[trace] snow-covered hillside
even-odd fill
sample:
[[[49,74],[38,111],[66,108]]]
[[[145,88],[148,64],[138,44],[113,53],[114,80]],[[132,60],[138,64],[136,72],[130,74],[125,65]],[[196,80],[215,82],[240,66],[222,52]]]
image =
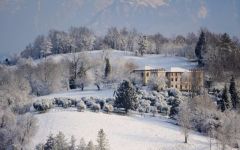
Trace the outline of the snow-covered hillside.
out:
[[[133,62],[137,65],[139,69],[143,68],[147,65],[152,67],[153,68],[164,68],[170,71],[171,67],[178,67],[182,68],[189,69],[196,67],[196,63],[188,61],[187,59],[183,57],[174,56],[170,56],[151,54],[147,55],[147,54],[142,57],[136,56],[133,53],[125,51],[113,50],[97,50],[93,51],[90,51],[86,52],[87,56],[94,60],[95,59],[100,57],[109,56],[111,62],[119,63],[122,60],[127,60]],[[57,55],[53,55],[49,57],[49,59],[53,59],[57,61],[61,61],[62,59],[71,58],[73,54],[61,54]]]
[[[208,138],[193,132],[190,136],[190,140],[189,144],[183,144],[184,138],[179,127],[170,123],[168,119],[161,117],[157,117],[127,116],[115,115],[117,114],[94,113],[89,111],[81,112],[76,111],[76,108],[63,109],[61,108],[52,108],[49,112],[42,114],[34,114],[38,120],[39,129],[36,135],[33,139],[33,145],[44,142],[50,133],[56,134],[61,130],[69,139],[72,134],[77,138],[78,142],[83,136],[87,142],[90,140],[96,141],[97,131],[103,128],[108,137],[110,145],[112,150],[145,150],[152,149],[150,150],[161,149],[180,149],[199,150],[208,149]],[[145,55],[141,57],[134,56],[133,53],[114,50],[107,50],[103,51],[91,51],[86,54],[89,58],[93,60],[100,57],[104,57],[108,55],[112,64],[121,62],[122,60],[131,61],[138,65],[139,70],[147,65],[156,68],[164,68],[168,70],[172,67],[180,67],[186,69],[192,68],[196,66],[196,63],[191,63],[184,58],[174,56],[152,55]],[[54,93],[53,94],[41,97],[37,97],[36,99],[50,99],[58,97],[63,97],[79,99],[82,97],[107,98],[113,97],[113,91],[116,89],[106,89],[104,88],[98,92],[95,86],[86,87],[84,91],[77,89],[66,92]],[[60,60],[72,58],[73,54],[63,54],[59,55],[53,55],[48,57],[48,59],[52,59],[57,62],[62,62]],[[35,62],[42,61],[39,60]]]
[[[74,135],[79,141],[81,137],[84,137],[86,141],[90,140],[96,141],[97,131],[103,128],[107,135],[112,150],[154,150],[161,149],[184,150],[182,149],[191,150],[202,150],[209,149],[209,143],[208,138],[193,132],[190,135],[190,139],[189,144],[183,144],[184,137],[181,133],[179,127],[172,124],[168,123],[168,119],[157,117],[126,116],[122,116],[113,114],[95,113],[87,111],[83,112],[78,112],[74,109],[70,109],[64,110],[59,108],[51,109],[49,113],[35,115],[39,122],[39,129],[36,135],[33,139],[33,143],[36,144],[40,142],[45,142],[45,141],[50,132],[51,133],[55,134],[61,131],[70,139],[70,135]]]

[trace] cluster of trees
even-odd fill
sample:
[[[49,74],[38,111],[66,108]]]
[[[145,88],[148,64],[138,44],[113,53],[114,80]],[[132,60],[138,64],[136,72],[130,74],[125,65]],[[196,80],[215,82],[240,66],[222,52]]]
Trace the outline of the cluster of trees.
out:
[[[39,96],[49,94],[54,92],[65,91],[71,89],[79,88],[83,90],[85,86],[91,85],[95,85],[99,91],[104,86],[109,85],[113,85],[118,82],[129,77],[132,70],[137,67],[134,63],[128,61],[122,60],[115,60],[119,62],[114,64],[112,59],[111,61],[111,53],[107,49],[98,55],[94,56],[84,52],[80,53],[76,53],[70,54],[65,57],[61,57],[57,58],[53,57],[46,57],[38,61],[35,61],[31,58],[26,59],[22,58],[17,61],[16,67],[11,68],[11,66],[5,65],[0,66],[2,81],[1,87],[4,88],[0,93],[0,94],[9,93],[13,93],[10,95],[14,95],[17,91],[21,92],[26,91],[20,98],[24,101],[29,99],[26,97],[30,94]],[[6,102],[9,100],[4,100],[0,102]],[[16,82],[12,81],[16,80]]]
[[[71,136],[69,143],[62,132],[60,132],[55,136],[54,137],[51,133],[49,136],[46,142],[47,143],[41,144],[43,143],[38,144],[35,149],[38,150],[108,150],[110,149],[109,145],[108,140],[105,133],[103,129],[101,129],[98,131],[97,140],[97,145],[94,144],[92,140],[90,140],[86,145],[84,138],[81,138],[80,143],[78,144],[76,144],[76,140],[74,136]]]
[[[224,88],[222,92],[221,98],[219,104],[221,111],[223,112],[227,110],[236,110],[240,112],[240,99],[237,92],[235,81],[234,77],[232,75],[232,79],[231,77],[229,88],[228,88],[226,84],[225,84]]]
[[[30,141],[31,143],[31,139],[34,134],[36,130],[36,121],[34,117],[28,113],[30,109],[31,105],[31,99],[29,96],[31,89],[28,81],[23,77],[21,73],[22,73],[20,68],[9,68],[5,66],[0,66],[0,73],[1,71],[0,78],[0,118],[0,149],[25,149]]]
[[[227,33],[221,34],[212,33],[206,29],[202,29],[197,43],[195,49],[195,53],[198,60],[199,66],[204,67],[206,70],[214,80],[225,80],[227,79],[229,75],[234,74],[232,75],[238,76],[239,75],[240,65],[239,59],[240,55],[240,42],[238,38],[236,37],[231,38]]]
[[[184,140],[187,144],[190,133],[190,129],[193,129],[208,135],[209,139],[209,146],[211,150],[213,143],[214,139],[218,139],[214,142],[217,143],[221,149],[225,150],[228,145],[235,148],[239,148],[239,141],[240,131],[239,124],[240,118],[239,114],[235,111],[227,111],[223,112],[219,111],[218,107],[214,101],[212,97],[205,93],[204,95],[195,96],[194,98],[189,98],[184,101],[180,104],[180,110],[177,116],[179,125],[181,125],[182,129],[182,133],[184,134],[185,140]]]
[[[118,29],[114,27],[109,28],[105,36],[98,36],[90,29],[86,27],[71,27],[68,32],[61,31],[55,30],[50,30],[47,36],[40,35],[30,44],[22,51],[21,56],[25,58],[31,57],[35,59],[41,58],[53,54],[68,53],[86,51],[108,49],[115,49],[133,52],[138,55],[149,54],[158,54],[177,55],[184,56],[190,58],[194,58],[194,49],[197,41],[197,37],[194,33],[190,33],[185,37],[181,35],[171,38],[164,37],[162,34],[158,33],[150,35],[145,35],[139,32],[134,29],[128,29],[126,28]]]

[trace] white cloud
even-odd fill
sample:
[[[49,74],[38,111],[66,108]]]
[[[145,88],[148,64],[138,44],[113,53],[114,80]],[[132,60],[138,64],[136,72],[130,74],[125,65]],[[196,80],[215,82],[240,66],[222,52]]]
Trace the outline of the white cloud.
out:
[[[208,11],[205,5],[203,4],[202,3],[198,12],[198,17],[202,19],[205,19],[208,13]]]
[[[169,1],[170,0],[122,0],[122,2],[126,2],[133,5],[145,6],[147,7],[149,6],[155,8],[165,5],[167,5]]]

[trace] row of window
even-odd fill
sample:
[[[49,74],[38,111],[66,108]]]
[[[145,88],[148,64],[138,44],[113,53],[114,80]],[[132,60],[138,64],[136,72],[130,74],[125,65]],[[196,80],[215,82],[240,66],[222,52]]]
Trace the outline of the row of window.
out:
[[[174,78],[171,78],[171,81],[174,81]],[[175,81],[178,81],[178,78],[175,78]]]
[[[184,89],[188,89],[188,85],[183,86],[186,88]],[[175,88],[178,88],[179,86],[177,85],[175,85]],[[180,88],[181,89],[183,89],[182,85],[180,85]],[[174,85],[171,85],[171,87],[174,87]]]

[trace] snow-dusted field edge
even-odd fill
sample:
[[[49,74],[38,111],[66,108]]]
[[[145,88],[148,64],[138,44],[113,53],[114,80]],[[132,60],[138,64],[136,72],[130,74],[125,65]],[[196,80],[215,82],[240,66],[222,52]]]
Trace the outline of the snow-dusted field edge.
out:
[[[183,144],[183,136],[180,131],[179,127],[170,123],[168,119],[161,117],[157,117],[130,116],[123,116],[114,114],[96,113],[88,111],[82,112],[78,112],[73,108],[70,109],[54,108],[47,113],[35,115],[38,120],[39,126],[38,132],[33,139],[33,143],[32,147],[40,142],[45,142],[45,141],[50,132],[51,133],[55,134],[61,131],[65,134],[69,140],[72,134],[79,141],[82,136],[87,141],[91,140],[96,141],[97,131],[103,128],[107,135],[112,150],[146,150],[169,149],[177,149],[200,150],[209,149],[209,139],[197,133],[191,132],[189,144]]]

